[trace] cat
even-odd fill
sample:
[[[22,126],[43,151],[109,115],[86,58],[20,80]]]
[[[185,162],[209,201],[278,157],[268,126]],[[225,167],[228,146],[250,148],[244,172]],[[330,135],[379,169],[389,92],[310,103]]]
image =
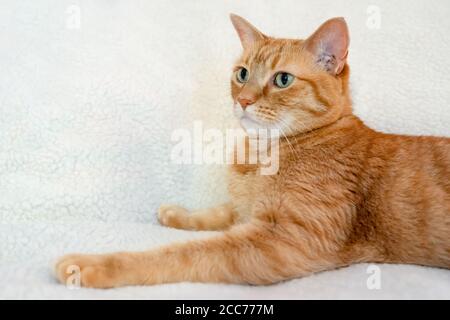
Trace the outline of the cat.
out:
[[[63,257],[56,265],[56,276],[64,284],[71,274],[67,270],[72,265],[80,266],[81,285],[86,287],[107,288],[128,285],[148,285],[184,281],[264,285],[363,262],[412,264],[450,268],[450,139],[441,137],[416,137],[381,133],[371,129],[352,113],[347,59],[349,43],[348,26],[343,18],[334,18],[325,22],[306,40],[279,39],[267,36],[241,17],[231,14],[231,20],[243,45],[243,53],[234,69],[231,80],[231,93],[234,103],[234,112],[244,129],[278,126],[283,134],[279,143],[279,171],[272,175],[260,175],[258,165],[234,164],[230,166],[229,179],[230,203],[208,209],[191,212],[176,205],[164,205],[159,208],[159,220],[163,225],[187,230],[224,230],[214,237],[169,245],[144,252],[126,252],[98,255],[73,254]]]

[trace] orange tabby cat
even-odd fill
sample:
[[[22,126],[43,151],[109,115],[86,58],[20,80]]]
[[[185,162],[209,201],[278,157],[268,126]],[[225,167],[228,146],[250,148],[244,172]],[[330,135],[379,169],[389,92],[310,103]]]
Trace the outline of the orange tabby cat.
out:
[[[349,91],[349,68],[346,62],[349,40],[347,26],[343,18],[330,19],[306,40],[274,39],[263,34],[242,18],[232,14],[231,18],[245,49],[235,68],[231,82],[232,96],[235,102],[234,110],[244,129],[278,127],[284,134],[280,142],[280,160],[278,174],[261,176],[258,165],[235,165],[231,167],[229,188],[232,202],[218,207],[190,213],[181,207],[168,205],[159,208],[159,218],[162,224],[177,228],[195,230],[227,230],[212,238],[171,245],[142,252],[125,252],[101,255],[67,255],[56,264],[57,277],[64,283],[69,276],[68,267],[75,264],[81,268],[81,285],[88,287],[106,288],[127,285],[146,285],[181,281],[267,284],[361,262],[405,263],[450,268],[450,138],[402,136],[377,132],[367,127],[352,112]]]

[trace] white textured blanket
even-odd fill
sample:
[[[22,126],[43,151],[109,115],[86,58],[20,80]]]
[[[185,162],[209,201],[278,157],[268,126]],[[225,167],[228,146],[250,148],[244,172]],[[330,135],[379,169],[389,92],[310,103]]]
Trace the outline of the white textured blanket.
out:
[[[0,8],[0,298],[252,298],[450,298],[450,271],[416,266],[388,265],[357,265],[275,285],[261,287],[182,283],[149,287],[132,287],[109,290],[69,289],[56,283],[51,273],[51,262],[64,253],[146,249],[170,241],[207,236],[208,233],[185,232],[161,227],[156,222],[156,209],[161,202],[178,203],[191,208],[216,204],[225,200],[224,166],[178,165],[170,162],[171,134],[175,128],[191,129],[195,120],[202,120],[206,127],[224,129],[234,125],[229,94],[230,67],[240,51],[240,45],[228,18],[229,11],[242,15],[268,34],[287,37],[306,37],[324,20],[333,16],[346,16],[351,32],[352,40],[349,61],[351,65],[355,110],[368,124],[378,129],[398,133],[450,135],[450,65],[447,58],[450,47],[450,3],[446,1],[335,1],[288,0],[272,1],[162,1],[53,0],[27,1],[1,0]],[[381,276],[374,288],[373,275]]]

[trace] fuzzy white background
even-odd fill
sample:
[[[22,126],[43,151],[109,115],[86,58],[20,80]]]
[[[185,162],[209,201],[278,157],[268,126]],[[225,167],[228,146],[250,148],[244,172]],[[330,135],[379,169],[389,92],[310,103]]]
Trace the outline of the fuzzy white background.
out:
[[[229,91],[230,69],[240,53],[240,44],[228,18],[230,11],[242,15],[269,35],[304,38],[326,19],[335,16],[345,16],[351,31],[350,63],[355,112],[374,128],[390,132],[450,136],[450,65],[448,57],[450,46],[450,2],[411,0],[383,1],[326,1],[322,0],[234,1],[191,0],[187,1],[65,0],[1,0],[0,8],[0,298],[190,298],[363,298],[450,298],[450,271],[416,266],[378,265],[381,272],[381,290],[370,290],[367,286],[367,265],[358,265],[266,287],[233,286],[182,283],[149,287],[131,287],[104,291],[88,289],[70,290],[56,283],[51,272],[51,262],[64,253],[147,249],[162,243],[209,234],[178,231],[160,227],[156,219],[156,210],[161,202],[175,202],[191,208],[213,205],[226,199],[226,188],[223,182],[225,168],[217,165],[177,165],[170,162],[171,133],[178,128],[192,129],[194,120],[203,120],[204,126],[223,130],[234,126]]]

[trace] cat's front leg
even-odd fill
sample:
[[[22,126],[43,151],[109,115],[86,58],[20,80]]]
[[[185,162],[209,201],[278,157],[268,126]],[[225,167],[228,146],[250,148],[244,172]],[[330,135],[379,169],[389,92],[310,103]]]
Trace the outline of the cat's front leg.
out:
[[[72,254],[64,256],[55,264],[55,272],[56,276],[60,282],[69,286],[79,285],[84,287],[97,288],[109,288],[133,284],[139,284],[143,282],[139,273],[134,267],[136,266],[134,253],[120,252],[109,254]]]
[[[216,207],[194,211],[190,213],[188,210],[182,207],[174,205],[161,205],[158,211],[158,216],[160,223],[166,226],[179,229],[194,230],[223,230],[228,228],[234,224],[238,219],[238,215],[231,204],[227,203]]]
[[[105,255],[70,255],[62,258],[56,266],[56,275],[62,283],[66,283],[75,265],[79,267],[81,279],[81,285],[86,287],[107,288],[128,285],[148,285],[188,281],[195,282],[268,284],[305,275],[337,266],[334,253],[323,251],[324,245],[316,241],[308,241],[308,235],[286,226],[278,225],[269,222],[263,223],[239,225],[213,238],[192,241],[184,243],[174,244],[144,252],[126,253],[117,253]]]

